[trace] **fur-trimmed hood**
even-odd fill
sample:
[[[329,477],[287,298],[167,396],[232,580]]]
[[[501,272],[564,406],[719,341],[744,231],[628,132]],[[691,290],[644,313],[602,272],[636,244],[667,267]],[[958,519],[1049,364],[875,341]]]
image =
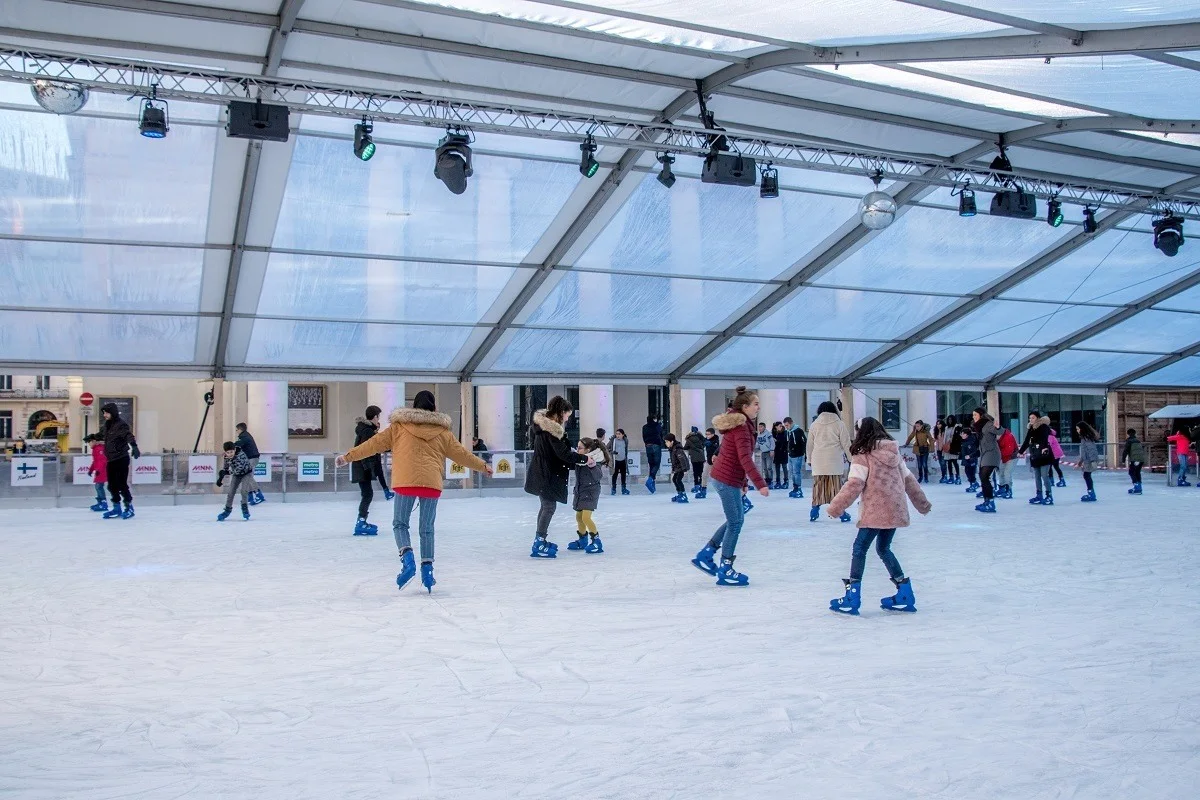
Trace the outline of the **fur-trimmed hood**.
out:
[[[1042,426],[1049,426],[1052,420],[1047,416],[1041,416],[1033,422],[1028,425],[1029,429],[1035,429]]]
[[[565,428],[559,423],[549,418],[546,414],[546,409],[536,410],[533,416],[533,425],[559,439],[565,438]]]
[[[729,409],[726,413],[715,416],[712,420],[713,426],[720,434],[736,428],[747,423],[748,419],[744,414]]]
[[[389,416],[389,423],[404,425],[411,434],[427,441],[440,435],[443,430],[451,430],[451,418],[443,413],[405,407],[394,409]]]

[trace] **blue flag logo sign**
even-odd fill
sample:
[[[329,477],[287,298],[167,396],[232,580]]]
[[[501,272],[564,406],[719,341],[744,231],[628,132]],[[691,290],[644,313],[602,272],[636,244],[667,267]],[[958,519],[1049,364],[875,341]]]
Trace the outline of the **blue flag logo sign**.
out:
[[[18,481],[29,480],[36,479],[40,465],[27,461],[22,461],[15,469],[19,472]]]

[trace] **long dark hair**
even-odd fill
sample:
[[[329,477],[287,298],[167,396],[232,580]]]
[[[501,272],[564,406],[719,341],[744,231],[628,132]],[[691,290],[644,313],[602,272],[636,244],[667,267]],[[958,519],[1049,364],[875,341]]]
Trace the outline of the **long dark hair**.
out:
[[[1077,422],[1077,427],[1081,438],[1094,442],[1099,441],[1099,434],[1093,426],[1084,421]]]
[[[994,422],[994,420],[987,412],[986,408],[982,407],[976,407],[973,412],[979,414],[979,420],[973,422],[972,427],[977,433],[981,433],[984,426],[989,422]]]
[[[414,398],[413,407],[416,409],[432,412],[436,411],[435,399],[433,393],[427,390],[420,390]]]
[[[850,448],[850,454],[855,455],[867,454],[874,450],[879,442],[883,440],[893,440],[878,420],[872,417],[864,417],[860,422],[853,442]]]
[[[819,404],[817,411],[818,415],[825,412],[837,414],[838,412],[837,406],[832,401],[824,401]]]
[[[562,396],[557,395],[550,400],[546,410],[546,416],[556,421],[561,422],[565,421],[566,416],[573,412],[573,406]]]

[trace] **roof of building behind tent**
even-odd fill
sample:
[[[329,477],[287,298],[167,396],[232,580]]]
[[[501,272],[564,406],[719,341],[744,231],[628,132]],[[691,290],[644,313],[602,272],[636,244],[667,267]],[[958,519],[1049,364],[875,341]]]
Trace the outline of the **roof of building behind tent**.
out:
[[[1183,419],[1200,417],[1200,405],[1168,405],[1148,415],[1148,418],[1157,419]]]
[[[754,1],[510,0],[0,0],[0,277],[0,366],[227,376],[379,375],[492,381],[553,376],[563,381],[748,379],[956,386],[1200,386],[1200,248],[1188,241],[1173,259],[1154,249],[1152,216],[1168,207],[1200,220],[1200,92],[1200,2],[847,0],[799,0],[769,10]],[[676,148],[675,186],[660,185],[654,146],[635,139],[646,123],[670,124],[674,143],[698,128],[697,82],[728,133],[804,154],[779,158],[780,198],[699,182],[700,158]],[[1064,225],[991,216],[982,185],[977,217],[959,218],[956,192],[932,179],[936,169],[986,170],[1002,140],[1021,179],[1063,188]],[[254,145],[224,136],[224,103],[237,85],[293,106],[289,142]],[[433,175],[433,150],[448,119],[474,129],[474,174],[464,195],[451,195]],[[92,97],[79,113],[55,117],[35,104],[28,85],[35,74],[87,81]],[[877,232],[858,224],[859,199],[873,187],[865,165],[878,163],[901,207],[893,225]],[[160,141],[137,136],[135,90],[145,92],[154,74],[170,104],[171,133]],[[366,164],[352,155],[353,125],[371,110],[378,153]],[[590,118],[603,141],[594,179],[579,174],[580,140]],[[1083,203],[1096,200],[1096,234],[1083,234]],[[539,114],[561,117],[544,126],[527,123]],[[407,97],[405,106],[364,98]]]

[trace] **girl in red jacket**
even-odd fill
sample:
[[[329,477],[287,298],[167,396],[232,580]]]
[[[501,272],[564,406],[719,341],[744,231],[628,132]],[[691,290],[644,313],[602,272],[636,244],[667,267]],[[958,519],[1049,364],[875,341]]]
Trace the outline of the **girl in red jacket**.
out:
[[[742,493],[746,480],[750,480],[764,498],[770,494],[767,484],[755,464],[754,451],[757,434],[754,422],[759,412],[759,398],[741,385],[735,389],[736,396],[727,412],[712,419],[714,426],[721,436],[719,451],[714,460],[710,477],[710,483],[720,498],[726,521],[716,531],[708,543],[692,561],[697,568],[709,574],[717,576],[717,585],[746,586],[749,577],[734,570],[733,565],[737,541],[744,521],[745,511],[742,500]],[[713,559],[719,547],[722,552],[722,561],[719,567]]]
[[[1187,474],[1189,462],[1189,455],[1190,441],[1185,431],[1181,429],[1174,434],[1167,437],[1167,442],[1173,445],[1175,450],[1175,462],[1177,470],[1176,486],[1183,487],[1192,485],[1187,480]]]
[[[96,503],[89,509],[96,512],[108,512],[108,506],[105,493],[105,487],[107,483],[107,458],[105,453],[103,439],[100,434],[90,434],[85,441],[91,442],[91,452],[92,460],[87,473],[93,478],[96,494]]]

